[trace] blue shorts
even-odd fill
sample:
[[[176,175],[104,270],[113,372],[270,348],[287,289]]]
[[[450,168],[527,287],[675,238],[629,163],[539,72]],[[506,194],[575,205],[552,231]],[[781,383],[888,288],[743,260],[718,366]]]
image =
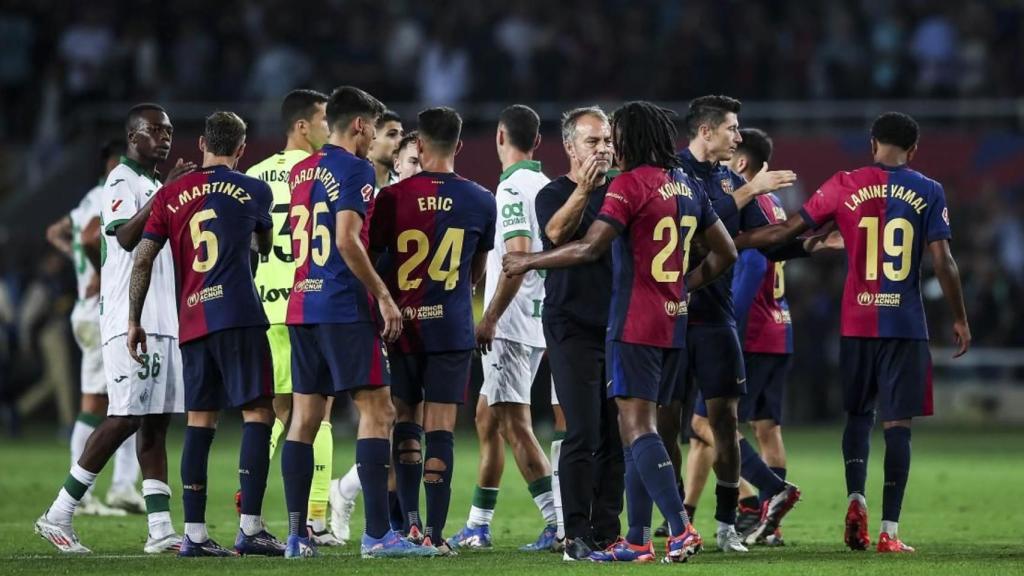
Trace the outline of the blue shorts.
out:
[[[186,411],[215,411],[230,407],[241,407],[259,398],[273,398],[273,371],[266,326],[224,329],[180,345],[182,360]]]
[[[674,400],[685,401],[690,386],[696,385],[703,398],[734,398],[743,396],[746,392],[746,379],[742,350],[735,327],[726,325],[710,325],[690,324],[687,329],[687,369],[681,374],[673,395]]]
[[[470,379],[473,350],[444,352],[409,354],[393,353],[390,360],[393,372],[392,395],[409,405],[414,405],[424,401],[445,404],[464,404]]]
[[[840,342],[840,368],[845,410],[849,413],[864,414],[873,411],[877,405],[882,422],[933,415],[932,383],[932,363],[927,340],[843,337]]]
[[[745,353],[744,358],[747,381],[747,393],[739,400],[738,417],[740,422],[771,420],[780,426],[782,422],[786,379],[791,361],[791,354],[777,354]]]
[[[679,379],[679,374],[684,371],[686,362],[685,350],[680,348],[664,348],[609,340],[606,344],[606,376],[609,381],[607,397],[639,398],[663,405],[667,404],[673,399],[673,392]]]
[[[359,323],[292,325],[288,326],[291,345],[293,393],[331,395],[347,391],[353,392],[359,389],[386,386],[390,385],[390,379],[387,355],[375,325],[368,322]]]

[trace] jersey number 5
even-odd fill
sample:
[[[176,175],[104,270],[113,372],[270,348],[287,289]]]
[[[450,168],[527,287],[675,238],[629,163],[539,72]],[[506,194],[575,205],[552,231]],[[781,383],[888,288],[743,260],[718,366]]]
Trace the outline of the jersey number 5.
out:
[[[654,257],[651,264],[651,274],[655,281],[665,283],[673,283],[678,281],[680,274],[688,270],[690,244],[697,227],[697,220],[695,216],[685,215],[680,218],[678,227],[676,226],[674,217],[666,216],[659,220],[655,226],[653,236],[654,241],[659,242],[666,241],[667,235],[667,243]],[[681,270],[664,270],[665,264],[678,249],[679,239],[679,228],[685,228],[682,250],[683,255]]]
[[[891,257],[900,259],[898,266],[891,262],[883,262],[882,269],[886,278],[891,281],[901,281],[906,279],[910,274],[912,266],[912,248],[914,240],[914,230],[913,225],[909,220],[902,218],[895,218],[885,224],[883,231],[883,244],[885,253]],[[866,229],[865,274],[865,279],[869,281],[877,280],[879,251],[878,246],[879,217],[861,217],[857,227]]]
[[[427,272],[431,280],[444,283],[445,290],[453,290],[458,283],[461,257],[465,232],[463,228],[448,228],[429,264]],[[423,278],[410,278],[411,273],[426,260],[430,251],[430,241],[425,233],[416,229],[408,229],[399,234],[397,241],[397,249],[400,254],[413,253],[398,267],[398,288],[403,291],[413,290],[420,286]]]
[[[213,231],[201,229],[201,223],[215,219],[217,215],[214,209],[210,208],[196,212],[189,221],[191,237],[195,254],[192,265],[193,270],[199,273],[204,273],[212,269],[215,265],[219,255],[218,240]],[[203,253],[203,247],[205,247],[205,257]]]

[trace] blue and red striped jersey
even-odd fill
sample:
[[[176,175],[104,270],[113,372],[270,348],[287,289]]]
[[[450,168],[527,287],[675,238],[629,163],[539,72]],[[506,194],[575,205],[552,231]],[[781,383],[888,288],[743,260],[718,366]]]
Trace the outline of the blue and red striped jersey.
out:
[[[252,233],[272,228],[271,214],[272,194],[266,183],[221,165],[208,167],[182,177],[162,187],[155,196],[143,236],[160,243],[169,240],[176,272],[179,318],[179,341],[184,343],[223,329],[268,325],[253,279],[251,260]]]
[[[493,194],[474,182],[452,173],[422,172],[383,189],[377,197],[370,233],[372,250],[382,256],[379,263],[381,275],[402,312],[404,320],[403,332],[394,347],[400,352],[407,353],[469,350],[475,348],[474,324],[472,307],[471,264],[475,254],[493,249],[496,217],[496,204]]]
[[[878,164],[849,172],[839,172],[826,181],[804,205],[800,216],[814,228],[834,219],[843,238],[848,258],[848,268],[841,309],[841,332],[843,336],[878,338],[929,339],[920,290],[920,268],[923,252],[930,242],[951,239],[948,211],[942,186],[937,182],[905,166],[893,167]]]
[[[748,249],[741,252],[733,271],[732,288],[735,313],[744,352],[771,354],[790,354],[793,350],[792,327],[788,303],[785,297],[784,261],[773,262],[756,249]],[[786,214],[779,198],[772,193],[756,197],[756,202],[772,225],[786,220]]]
[[[679,169],[669,170],[645,165],[620,174],[611,182],[598,218],[612,225],[620,233],[612,245],[613,267],[613,284],[607,339],[666,348],[680,348],[684,346],[688,311],[688,298],[684,278],[687,269],[692,236],[717,222],[718,218],[706,194],[699,188],[693,187],[689,178]]]
[[[373,322],[376,318],[372,297],[348,267],[336,246],[336,221],[339,213],[349,209],[364,218],[360,237],[367,247],[369,223],[373,208],[375,173],[369,161],[359,157],[338,146],[327,144],[319,151],[295,165],[290,174],[291,199],[288,219],[292,237],[292,254],[296,264],[293,287],[289,299],[286,323],[290,325]]]

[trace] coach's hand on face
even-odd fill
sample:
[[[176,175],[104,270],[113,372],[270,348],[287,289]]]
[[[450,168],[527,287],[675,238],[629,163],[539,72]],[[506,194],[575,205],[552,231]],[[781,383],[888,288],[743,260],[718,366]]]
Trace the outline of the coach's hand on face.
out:
[[[380,313],[384,322],[384,327],[380,335],[386,342],[391,343],[397,340],[401,333],[403,328],[403,320],[401,312],[389,294],[382,298],[378,299]]]
[[[141,354],[147,354],[147,336],[146,332],[139,324],[130,322],[127,335],[127,346],[131,357],[140,364],[145,364],[137,350],[141,345]]]
[[[600,181],[604,174],[599,171],[598,154],[592,154],[585,159],[574,173],[573,178],[580,190],[588,193],[597,188]]]

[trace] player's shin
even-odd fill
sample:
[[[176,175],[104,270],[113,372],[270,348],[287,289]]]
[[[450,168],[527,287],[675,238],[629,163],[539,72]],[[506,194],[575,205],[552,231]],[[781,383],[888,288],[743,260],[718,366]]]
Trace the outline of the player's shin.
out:
[[[393,459],[395,467],[396,489],[404,520],[403,529],[408,533],[413,525],[421,527],[419,507],[420,488],[423,474],[423,461],[421,444],[423,432],[423,428],[414,422],[397,422],[394,429],[394,436]]]
[[[271,427],[261,422],[245,422],[243,429],[239,460],[239,478],[241,489],[241,508],[240,527],[245,536],[252,536],[262,531],[262,507],[265,493],[270,462],[270,455],[267,449],[271,438]]]
[[[894,426],[886,429],[884,433],[886,445],[886,450],[884,462],[884,474],[882,527],[881,531],[886,533],[891,537],[897,536],[898,524],[904,495],[909,475],[911,455],[911,428],[903,426]]]
[[[742,437],[739,441],[741,460],[741,477],[751,483],[770,498],[785,488],[784,480],[775,475],[760,456],[746,439]]]
[[[209,453],[215,434],[215,429],[192,426],[187,426],[181,462],[181,476],[183,491],[183,506],[186,537],[194,543],[202,543],[209,540],[205,520],[207,493],[207,473]]]
[[[305,523],[307,516],[307,508],[313,473],[314,462],[312,445],[298,441],[286,440],[282,448],[281,465],[288,519],[288,535],[306,537]]]
[[[689,521],[675,483],[675,472],[661,438],[655,433],[649,433],[636,438],[631,447],[632,456],[639,475],[651,498],[669,523],[671,536],[679,535],[684,531]]]
[[[644,484],[634,459],[631,447],[624,447],[625,479],[625,488],[627,508],[628,530],[625,538],[629,543],[640,546],[649,543],[651,536],[651,525],[653,509],[653,501]]]
[[[436,545],[443,542],[443,532],[447,518],[451,496],[451,481],[454,461],[454,438],[452,432],[445,430],[436,430],[425,433],[426,442],[424,474],[424,488],[426,497],[427,513],[425,534]]]
[[[363,490],[365,513],[366,534],[370,537],[376,539],[382,538],[390,530],[387,491],[387,471],[390,461],[390,441],[382,438],[359,438],[356,443],[356,463],[360,480]]]
[[[873,412],[865,414],[848,414],[847,421],[843,436],[842,444],[847,490],[848,495],[858,494],[864,495],[865,491],[870,443],[871,430],[874,420]]]

